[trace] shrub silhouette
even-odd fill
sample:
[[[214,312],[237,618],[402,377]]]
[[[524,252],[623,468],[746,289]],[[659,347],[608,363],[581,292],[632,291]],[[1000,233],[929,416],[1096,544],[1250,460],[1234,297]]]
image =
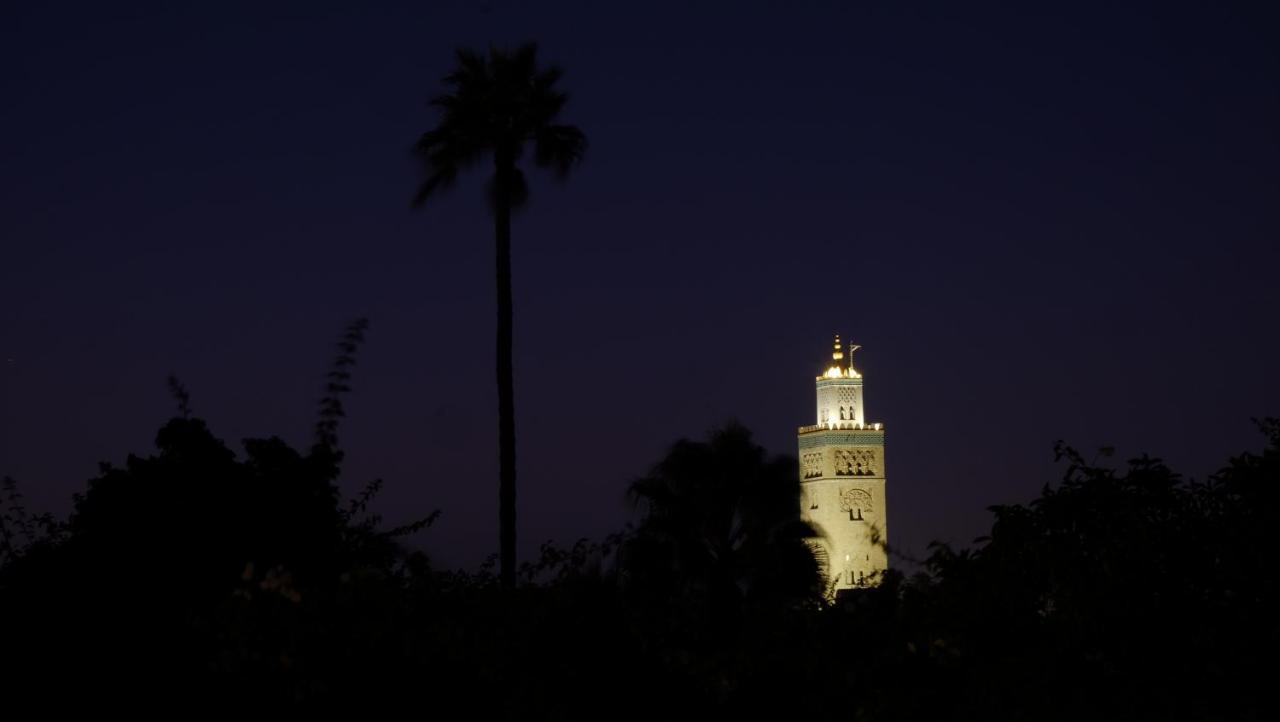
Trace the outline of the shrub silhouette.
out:
[[[6,556],[0,560],[0,612],[13,632],[7,638],[2,662],[10,677],[29,682],[13,689],[35,696],[46,686],[76,682],[95,695],[123,699],[136,691],[130,680],[149,680],[148,700],[168,694],[190,698],[236,679],[242,698],[286,700],[313,698],[323,686],[338,690],[337,677],[385,667],[363,658],[358,667],[342,654],[391,633],[392,628],[356,627],[367,606],[390,611],[408,570],[430,568],[424,557],[400,549],[395,538],[429,525],[435,515],[389,532],[377,529],[377,520],[363,515],[378,482],[343,509],[336,485],[342,456],[335,443],[341,400],[365,325],[361,320],[346,330],[329,379],[312,449],[302,454],[278,438],[245,440],[240,458],[189,412],[189,396],[175,379],[169,380],[181,413],[158,430],[154,455],[130,455],[120,468],[106,464],[76,500],[65,524],[31,517],[13,503],[12,482],[3,526]],[[18,546],[10,527],[30,537],[40,523],[49,531]]]
[[[927,563],[932,577],[910,598],[918,642],[947,652],[939,657],[959,678],[974,712],[1008,718],[1065,718],[1097,714],[1100,701],[1107,701],[1106,714],[1115,718],[1248,718],[1262,709],[1257,676],[1277,637],[1275,554],[1278,546],[1273,531],[1280,520],[1276,483],[1280,480],[1280,421],[1259,423],[1270,443],[1260,455],[1244,454],[1204,482],[1186,481],[1157,459],[1134,458],[1123,472],[1086,463],[1078,452],[1059,444],[1058,456],[1068,464],[1063,482],[1027,505],[996,506],[992,531],[975,549],[959,551],[938,545]]]

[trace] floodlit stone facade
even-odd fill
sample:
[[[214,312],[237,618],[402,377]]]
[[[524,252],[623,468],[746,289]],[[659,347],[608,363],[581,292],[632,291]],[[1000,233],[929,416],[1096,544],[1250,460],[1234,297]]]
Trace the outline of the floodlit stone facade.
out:
[[[841,590],[877,584],[882,573],[888,568],[885,481],[884,433],[882,424],[865,422],[863,376],[852,366],[852,355],[860,346],[850,345],[846,363],[845,350],[837,335],[829,368],[816,379],[817,424],[800,428],[798,438],[801,484],[801,515],[818,533],[812,544],[827,581],[830,596]]]

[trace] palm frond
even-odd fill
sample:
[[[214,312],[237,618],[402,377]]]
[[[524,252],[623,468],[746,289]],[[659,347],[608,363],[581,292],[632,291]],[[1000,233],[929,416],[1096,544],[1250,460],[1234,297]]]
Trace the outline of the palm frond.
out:
[[[549,125],[538,129],[535,138],[535,159],[538,166],[550,169],[558,180],[563,180],[582,159],[587,147],[586,135],[577,127],[565,125]]]
[[[456,181],[457,174],[456,170],[451,169],[444,171],[438,171],[429,176],[419,187],[411,202],[411,207],[416,208],[422,207],[427,201],[439,192],[452,186]]]

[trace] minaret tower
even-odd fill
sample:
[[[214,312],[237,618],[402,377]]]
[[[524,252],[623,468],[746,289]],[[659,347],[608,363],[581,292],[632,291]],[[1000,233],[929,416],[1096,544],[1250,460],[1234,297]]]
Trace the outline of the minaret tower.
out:
[[[888,566],[884,452],[883,424],[865,422],[863,376],[852,366],[853,354],[860,346],[849,344],[847,362],[844,349],[837,334],[829,367],[816,380],[817,424],[799,428],[798,439],[801,481],[801,517],[812,525],[819,536],[812,542],[830,592],[876,584]]]

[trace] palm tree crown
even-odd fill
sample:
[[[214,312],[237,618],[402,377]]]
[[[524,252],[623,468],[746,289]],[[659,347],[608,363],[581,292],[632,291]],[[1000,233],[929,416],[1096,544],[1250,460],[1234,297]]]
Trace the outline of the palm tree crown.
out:
[[[423,163],[427,174],[414,199],[414,206],[420,206],[438,191],[452,186],[460,172],[492,154],[496,165],[512,165],[509,188],[501,189],[490,183],[491,200],[497,201],[497,191],[506,190],[511,208],[519,207],[527,198],[527,184],[517,164],[527,144],[533,143],[535,165],[551,170],[559,180],[566,177],[586,150],[586,139],[580,128],[555,122],[569,95],[555,87],[563,72],[557,66],[537,69],[536,45],[529,43],[510,53],[492,48],[487,56],[463,48],[456,51],[457,66],[443,81],[452,91],[434,98],[430,104],[442,112],[438,127],[424,133],[415,145],[415,153]]]
[[[630,585],[642,592],[656,588],[664,598],[702,599],[710,615],[731,625],[745,606],[772,607],[817,602],[821,593],[821,576],[808,542],[817,533],[800,518],[799,475],[794,458],[768,455],[741,425],[732,424],[713,432],[707,442],[680,440],[647,475],[633,481],[628,491],[631,500],[644,508],[645,516],[624,551],[623,568]]]

